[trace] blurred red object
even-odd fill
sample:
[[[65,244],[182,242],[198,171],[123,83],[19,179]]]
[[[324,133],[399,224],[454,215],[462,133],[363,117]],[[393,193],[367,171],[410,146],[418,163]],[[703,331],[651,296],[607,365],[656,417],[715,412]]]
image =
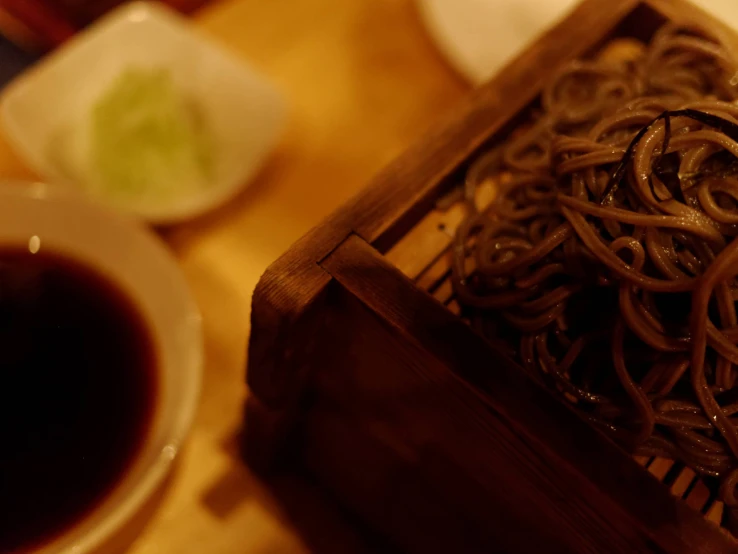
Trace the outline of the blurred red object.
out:
[[[119,0],[0,0],[0,32],[21,47],[39,50],[47,50],[55,48],[108,11],[123,3]],[[185,14],[189,14],[209,2],[205,0],[164,0],[163,3]]]
[[[9,39],[23,47],[52,48],[60,44],[72,36],[79,29],[60,8],[51,3],[44,0],[0,0],[0,8],[2,8],[2,15],[0,19],[0,29]]]

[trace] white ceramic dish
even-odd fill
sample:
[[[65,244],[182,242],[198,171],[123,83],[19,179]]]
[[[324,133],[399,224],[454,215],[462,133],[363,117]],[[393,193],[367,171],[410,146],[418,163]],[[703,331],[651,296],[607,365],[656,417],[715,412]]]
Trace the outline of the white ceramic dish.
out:
[[[246,185],[274,146],[284,124],[285,106],[282,97],[269,82],[243,62],[222,49],[195,30],[186,19],[160,4],[136,2],[115,10],[15,80],[6,88],[0,100],[0,118],[9,140],[26,162],[49,182],[77,186],[85,180],[89,138],[86,130],[92,108],[100,96],[123,71],[132,67],[143,69],[165,68],[170,72],[175,88],[196,103],[214,144],[213,176],[210,184],[193,194],[180,196],[165,202],[128,203],[124,208],[155,224],[174,223],[200,214],[227,201]]]
[[[452,66],[472,83],[479,84],[491,77],[542,33],[564,17],[580,0],[418,0],[420,13],[431,37]],[[738,30],[738,3],[733,0],[691,0],[696,4]]]
[[[565,16],[567,12],[581,0],[418,0],[420,12],[427,29],[439,49],[454,68],[472,83],[479,84],[487,80],[546,29]]]
[[[112,493],[85,519],[58,540],[42,549],[42,553],[85,554],[94,550],[130,519],[158,487],[167,473],[190,427],[198,402],[203,360],[201,318],[176,261],[158,238],[142,225],[91,202],[81,195],[40,184],[0,184],[0,245],[28,245],[66,254],[97,269],[128,294],[147,321],[158,352],[160,392],[157,398],[153,423],[142,449],[128,472]]]

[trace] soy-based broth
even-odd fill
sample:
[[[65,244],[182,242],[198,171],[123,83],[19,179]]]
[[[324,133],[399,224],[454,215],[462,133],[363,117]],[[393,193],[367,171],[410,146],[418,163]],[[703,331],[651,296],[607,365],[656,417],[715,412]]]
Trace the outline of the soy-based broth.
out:
[[[40,545],[80,521],[108,495],[125,474],[145,439],[152,416],[157,386],[155,349],[145,321],[132,301],[114,283],[95,270],[72,259],[54,253],[0,248],[0,552],[19,552]]]

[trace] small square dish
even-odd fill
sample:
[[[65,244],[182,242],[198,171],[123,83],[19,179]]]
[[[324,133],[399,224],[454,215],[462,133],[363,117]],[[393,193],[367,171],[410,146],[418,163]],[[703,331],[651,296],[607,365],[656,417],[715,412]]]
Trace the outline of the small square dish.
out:
[[[186,19],[160,4],[136,2],[118,8],[12,82],[4,91],[0,100],[0,121],[11,144],[31,167],[50,182],[78,188],[119,209],[133,213],[154,224],[169,224],[191,218],[226,202],[245,186],[275,145],[285,121],[285,102],[273,85],[247,65],[197,32]]]

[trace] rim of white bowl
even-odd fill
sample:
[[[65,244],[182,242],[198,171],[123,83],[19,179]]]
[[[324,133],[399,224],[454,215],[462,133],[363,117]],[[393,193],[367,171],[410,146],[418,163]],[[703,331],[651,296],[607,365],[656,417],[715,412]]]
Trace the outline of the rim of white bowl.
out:
[[[101,546],[136,515],[162,484],[170,471],[192,426],[199,402],[204,361],[204,341],[202,329],[202,317],[176,259],[160,237],[142,223],[133,218],[75,192],[39,182],[0,181],[0,197],[20,197],[39,202],[54,202],[73,205],[98,214],[103,225],[123,227],[138,239],[146,242],[157,251],[158,256],[174,269],[173,273],[180,281],[187,322],[193,340],[190,344],[192,362],[181,373],[187,380],[171,422],[161,430],[163,448],[153,462],[147,467],[142,468],[140,477],[130,483],[128,491],[114,508],[91,528],[85,528],[84,523],[95,516],[105,505],[105,499],[99,504],[77,525],[66,530],[49,544],[41,547],[41,552],[58,543],[61,548],[58,554],[85,554]]]

